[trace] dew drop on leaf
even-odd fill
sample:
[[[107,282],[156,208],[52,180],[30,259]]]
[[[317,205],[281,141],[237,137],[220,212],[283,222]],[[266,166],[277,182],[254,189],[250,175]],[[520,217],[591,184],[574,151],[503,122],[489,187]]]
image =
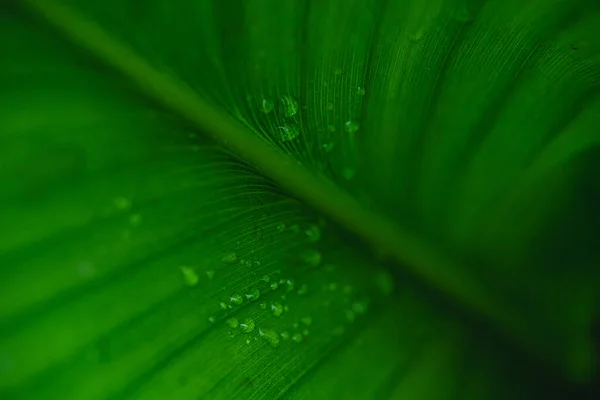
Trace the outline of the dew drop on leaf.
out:
[[[192,267],[186,266],[181,266],[180,269],[181,271],[186,285],[192,287],[197,285],[199,279],[196,273]]]
[[[357,90],[357,94],[362,96],[363,95],[365,94],[365,89],[362,87],[358,87]]]
[[[208,320],[210,323],[214,323],[216,320],[217,319],[213,316],[210,316],[208,319]]]
[[[288,279],[285,283],[287,291],[291,291],[293,290],[295,286],[295,282],[292,280]]]
[[[248,333],[252,332],[253,331],[255,327],[255,323],[253,319],[245,319],[244,322],[239,325],[243,332]]]
[[[232,264],[236,263],[238,259],[237,256],[238,255],[234,252],[230,252],[223,255],[222,260],[223,263]]]
[[[332,133],[336,131],[335,126],[336,125],[331,124],[330,123],[327,127],[328,132]]]
[[[281,233],[285,230],[286,226],[284,223],[279,223],[276,227],[276,231],[280,233]]]
[[[296,99],[290,95],[283,95],[280,100],[282,109],[282,113],[283,113],[285,117],[289,118],[292,117],[297,114],[298,110],[298,103]]]
[[[284,311],[283,305],[278,302],[273,302],[271,305],[271,309],[273,316],[277,317],[281,316]]]
[[[211,280],[213,279],[215,275],[215,271],[213,270],[208,270],[205,272],[208,279]]]
[[[279,286],[280,285],[276,282],[272,282],[270,286],[271,290],[277,290]]]
[[[327,104],[327,109],[328,111],[332,111],[334,108],[334,104],[330,102],[328,103]]]
[[[264,310],[267,308],[267,304],[264,302],[263,302],[259,304],[259,307]]]
[[[223,302],[220,302],[219,304],[222,309],[227,309],[227,304]]]
[[[245,295],[246,299],[251,300],[249,301],[254,301],[260,298],[260,293],[259,289],[255,288]]]
[[[238,295],[233,295],[230,299],[230,303],[237,304],[235,305],[239,305],[243,303],[243,299],[242,296]]]
[[[259,336],[260,336],[268,343],[273,347],[277,347],[279,345],[280,341],[279,336],[274,330],[270,329],[259,329]]]
[[[314,224],[311,224],[305,231],[305,233],[309,241],[314,242],[316,242],[320,239],[321,235],[320,227]]]
[[[304,317],[303,316],[300,320],[302,323],[308,326],[310,326],[312,323],[312,318],[308,316]]]
[[[340,68],[336,68],[334,71],[334,75],[341,75],[342,71]]]
[[[308,291],[308,286],[306,284],[302,284],[298,290],[297,293],[299,295],[303,295],[307,293]]]
[[[236,318],[232,317],[233,318],[229,318],[225,321],[227,325],[231,328],[237,328],[239,324],[238,320]]]
[[[350,120],[347,120],[345,124],[345,129],[348,133],[352,134],[356,133],[359,129],[360,127],[358,123],[354,121]]]
[[[300,343],[302,341],[303,337],[301,333],[295,333],[291,338],[293,342]]]
[[[280,335],[283,340],[288,340],[290,339],[290,335],[289,332],[285,331],[280,334]]]
[[[299,136],[300,132],[300,131],[297,125],[291,124],[287,124],[289,125],[279,127],[279,129],[280,139],[284,142],[291,141],[295,139]]]
[[[265,275],[260,279],[266,283],[270,282],[270,278],[271,279],[269,275]]]
[[[334,146],[332,142],[327,142],[329,143],[324,143],[322,146],[325,152],[331,152]]]
[[[274,103],[272,99],[271,99],[266,98],[262,100],[260,107],[260,112],[267,114],[271,112],[274,108]]]
[[[309,266],[314,267],[316,267],[320,265],[322,259],[322,255],[320,251],[316,249],[310,249],[306,250],[301,253],[301,257],[302,261],[306,262]]]

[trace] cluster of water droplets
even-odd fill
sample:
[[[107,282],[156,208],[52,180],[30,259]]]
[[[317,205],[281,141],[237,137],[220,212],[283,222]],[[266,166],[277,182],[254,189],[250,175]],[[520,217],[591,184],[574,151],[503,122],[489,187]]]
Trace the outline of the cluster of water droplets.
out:
[[[324,220],[304,225],[279,223],[269,227],[274,235],[294,235],[305,243],[305,247],[297,255],[296,262],[299,266],[285,271],[276,270],[258,275],[254,283],[244,289],[240,289],[223,297],[218,303],[218,312],[207,319],[210,324],[224,324],[228,337],[250,344],[262,342],[271,347],[278,347],[284,343],[303,344],[309,340],[316,315],[299,314],[299,310],[290,310],[288,297],[300,299],[306,296],[317,296],[317,298],[330,298],[320,305],[338,313],[338,324],[329,329],[329,334],[333,337],[342,335],[347,329],[346,325],[355,323],[358,317],[366,313],[370,305],[369,297],[361,296],[353,285],[339,281],[336,266],[325,262],[319,247],[323,238]],[[262,266],[261,261],[240,257],[236,251],[229,251],[221,254],[219,260],[224,268],[244,266],[249,269]],[[179,267],[185,286],[196,287],[202,283],[202,274],[194,267],[185,265]],[[319,276],[337,276],[333,281],[323,281],[320,286],[313,280],[302,282],[296,280],[303,279],[311,270]],[[389,293],[394,286],[389,276],[378,274],[377,285],[381,287],[381,291]],[[324,335],[323,326],[331,324],[329,317],[316,325],[315,334]],[[215,278],[215,269],[203,271],[207,282]]]

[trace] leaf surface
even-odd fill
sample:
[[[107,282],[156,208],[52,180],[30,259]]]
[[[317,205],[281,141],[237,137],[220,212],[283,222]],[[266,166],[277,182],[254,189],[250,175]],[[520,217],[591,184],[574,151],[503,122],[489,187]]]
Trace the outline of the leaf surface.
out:
[[[7,229],[0,236],[0,395],[17,399],[188,398],[400,398],[435,399],[531,396],[538,373],[526,372],[529,361],[545,375],[543,362],[576,380],[588,379],[592,368],[590,326],[597,302],[597,228],[593,206],[598,182],[583,180],[597,169],[592,150],[600,138],[598,4],[592,1],[517,2],[407,1],[189,1],[181,3],[90,2],[30,0],[2,6],[2,108],[0,218]],[[489,328],[446,306],[446,302],[464,309],[518,346],[522,353],[479,332]],[[578,239],[551,249],[569,229],[576,229]],[[566,254],[573,258],[568,272],[559,266]],[[577,208],[574,224],[562,221]]]

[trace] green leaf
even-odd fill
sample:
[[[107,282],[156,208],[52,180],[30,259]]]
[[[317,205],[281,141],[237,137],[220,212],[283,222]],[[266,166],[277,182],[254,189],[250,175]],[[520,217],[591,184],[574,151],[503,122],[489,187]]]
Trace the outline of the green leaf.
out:
[[[597,149],[600,142],[600,7],[596,1],[337,0],[165,1],[79,1],[21,0],[0,5],[0,87],[0,223],[0,397],[12,399],[75,399],[390,398],[417,399],[546,398],[552,393],[567,397],[590,381],[594,368],[591,325],[598,312],[598,164]],[[558,382],[538,394],[539,379]]]

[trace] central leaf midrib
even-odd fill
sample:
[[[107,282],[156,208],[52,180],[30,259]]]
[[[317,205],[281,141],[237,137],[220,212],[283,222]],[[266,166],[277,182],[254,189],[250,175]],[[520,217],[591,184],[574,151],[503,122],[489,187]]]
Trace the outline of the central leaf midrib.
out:
[[[397,267],[406,269],[435,289],[452,298],[470,311],[493,323],[497,328],[522,341],[527,324],[511,310],[506,309],[500,299],[495,299],[486,291],[484,286],[467,274],[465,269],[437,251],[423,239],[403,229],[383,216],[364,209],[358,201],[332,183],[312,174],[298,162],[255,136],[248,130],[204,101],[182,82],[157,70],[126,46],[113,39],[101,28],[72,10],[55,2],[40,0],[21,0],[34,14],[44,17],[53,27],[134,82],[141,92],[193,123],[244,161],[251,164],[262,174],[273,181],[289,194],[305,202],[361,238],[375,250],[396,262]]]

